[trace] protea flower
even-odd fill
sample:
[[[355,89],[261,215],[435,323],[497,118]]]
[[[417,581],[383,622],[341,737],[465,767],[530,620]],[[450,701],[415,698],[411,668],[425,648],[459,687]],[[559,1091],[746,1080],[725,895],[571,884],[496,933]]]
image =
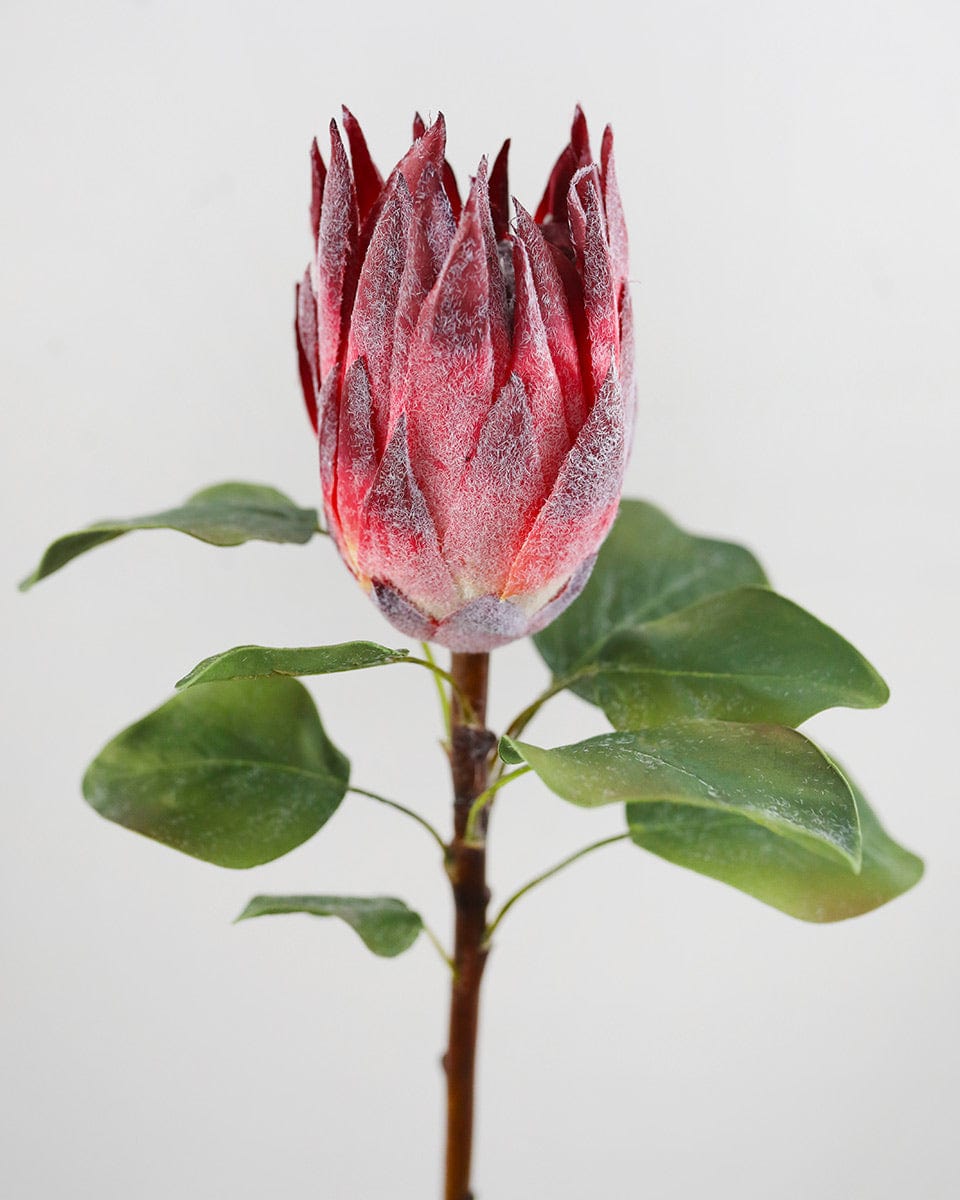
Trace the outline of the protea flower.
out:
[[[556,161],[535,217],[517,203],[510,223],[506,142],[489,171],[483,160],[463,204],[446,157],[443,116],[427,127],[416,117],[413,144],[385,182],[374,165],[358,122],[345,108],[343,118],[351,159],[333,121],[329,171],[314,141],[312,222],[316,254],[298,290],[297,331],[302,384],[318,441],[325,517],[343,559],[389,620],[404,633],[463,652],[485,651],[541,629],[574,599],[587,580],[597,550],[614,518],[622,485],[633,408],[633,343],[627,279],[627,238],[614,168],[612,132],[605,129],[599,163],[592,157],[585,118],[577,109],[570,141]]]

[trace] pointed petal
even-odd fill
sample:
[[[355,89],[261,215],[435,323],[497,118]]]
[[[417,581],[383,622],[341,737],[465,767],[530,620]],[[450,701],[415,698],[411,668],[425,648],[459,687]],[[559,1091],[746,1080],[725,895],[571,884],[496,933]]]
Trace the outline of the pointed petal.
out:
[[[535,214],[536,224],[541,225],[549,221],[562,223],[566,222],[566,198],[570,181],[577,168],[576,157],[572,147],[569,145],[564,148],[553,167],[544,192]]]
[[[552,491],[536,518],[525,542],[512,565],[504,596],[533,593],[566,581],[582,562],[594,554],[616,515],[622,485],[625,457],[623,407],[615,363],[611,361],[606,378],[588,419],[562,467]]]
[[[545,474],[551,481],[555,478],[561,462],[579,431],[579,422],[573,429],[568,426],[565,400],[553,361],[550,342],[542,314],[525,242],[519,238],[513,245],[515,291],[512,371],[522,385],[529,404],[532,426],[535,431]],[[566,354],[576,356],[576,345],[566,347]]]
[[[457,519],[449,524],[443,543],[444,556],[468,597],[487,594],[498,596],[506,583],[511,563],[547,493],[538,446],[539,439],[523,384],[517,377],[509,379],[482,425],[475,450],[464,467],[458,490],[460,501]]]
[[[611,351],[619,355],[619,313],[600,191],[598,169],[592,166],[578,172],[571,183],[568,199],[568,207],[571,234],[583,283],[584,306],[589,344],[592,380],[597,393],[601,389],[609,366]]]
[[[537,225],[523,207],[516,203],[517,238],[524,246],[532,280],[536,292],[548,345],[563,396],[568,429],[572,441],[582,426],[589,409],[589,400],[581,372],[580,353],[575,325],[571,312],[567,291],[558,264],[565,263],[568,274],[573,276],[570,282],[572,288],[579,288],[572,265],[563,255],[554,256]]]
[[[331,163],[324,187],[314,290],[317,296],[319,341],[319,359],[321,378],[325,377],[338,358],[342,336],[346,332],[356,279],[357,209],[353,182],[347,157],[336,125],[331,121]]]
[[[325,512],[328,525],[340,545],[339,524],[336,503],[336,467],[339,415],[339,372],[331,372],[323,382],[318,401],[318,444],[321,485]]]
[[[407,255],[400,284],[397,306],[390,388],[391,395],[390,428],[395,424],[407,374],[409,348],[423,304],[437,280],[455,236],[456,224],[437,167],[431,163],[423,171],[413,203]]]
[[[449,162],[445,158],[443,163],[442,170],[443,185],[455,220],[459,220],[462,210],[462,203],[455,175]]]
[[[299,370],[306,408],[315,432],[318,427],[317,409],[319,388],[316,302],[311,285],[309,269],[296,289],[296,313],[295,326],[297,341]]]
[[[322,205],[323,192],[327,171],[315,137],[311,146],[311,173],[312,179],[311,202],[311,227],[315,249],[318,242]]]
[[[625,284],[629,274],[628,259],[628,239],[625,218],[617,180],[614,156],[612,128],[608,125],[604,132],[601,153],[601,181],[604,209],[615,276],[619,284]]]
[[[350,110],[343,106],[342,110],[344,127],[348,138],[356,188],[359,217],[361,224],[374,206],[383,186],[383,179],[372,159],[360,125]]]
[[[496,394],[494,339],[491,326],[502,315],[492,313],[490,266],[485,225],[490,222],[486,180],[480,172],[474,183],[441,274],[422,308],[410,346],[403,408],[409,420],[411,453],[418,464],[420,482],[442,537],[458,505],[456,493],[464,462],[475,447],[480,428]]]
[[[587,121],[581,107],[578,103],[575,108],[574,115],[572,122],[570,145],[574,152],[579,166],[583,166],[592,160]]]
[[[505,282],[490,203],[490,188],[487,173],[487,163],[484,157],[478,168],[476,187],[478,213],[482,229],[487,258],[489,298],[489,317],[491,341],[494,358],[494,391],[499,391],[507,379],[511,354],[510,333]]]
[[[413,138],[416,140],[423,136],[426,129],[426,125],[420,113],[416,112],[413,119]]]
[[[392,177],[366,253],[360,275],[350,326],[346,362],[365,357],[373,399],[373,426],[377,447],[381,452],[386,443],[391,394],[391,371],[400,287],[407,255],[411,214],[411,200],[404,176],[397,171]]]
[[[361,510],[377,470],[377,457],[372,424],[372,403],[370,383],[364,359],[357,359],[347,371],[342,388],[339,410],[336,481],[337,512],[344,545],[356,553],[360,530]]]
[[[446,139],[445,118],[440,114],[435,122],[425,129],[424,133],[417,139],[398,164],[396,170],[404,175],[411,195],[415,194],[423,171],[428,163],[433,163],[439,170],[443,166]]]
[[[424,496],[413,473],[408,446],[406,420],[401,416],[382,460],[372,487],[364,503],[358,561],[361,574],[375,583],[388,583],[428,616],[439,619],[453,611],[459,602],[456,587],[440,553],[437,532]]]
[[[489,188],[491,210],[494,229],[497,242],[505,239],[509,233],[510,204],[508,174],[508,157],[511,139],[506,139],[495,160],[491,171]]]
[[[632,447],[632,443],[637,404],[636,386],[635,342],[631,296],[628,285],[624,285],[620,321],[621,369],[626,443],[628,457]]]
[[[581,108],[577,104],[573,118],[570,141],[561,153],[551,173],[544,193],[536,212],[536,223],[541,224],[550,221],[566,225],[569,186],[574,174],[581,168],[590,164],[592,159],[586,119]]]

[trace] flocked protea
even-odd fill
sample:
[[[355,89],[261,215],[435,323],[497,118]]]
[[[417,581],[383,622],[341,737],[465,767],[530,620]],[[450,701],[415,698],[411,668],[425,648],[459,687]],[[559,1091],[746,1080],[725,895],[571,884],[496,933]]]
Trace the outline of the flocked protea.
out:
[[[464,652],[482,652],[542,628],[578,595],[617,509],[632,422],[633,346],[627,273],[627,237],[614,168],[611,129],[605,130],[599,163],[592,157],[585,118],[577,109],[570,141],[555,164],[535,217],[517,203],[510,223],[506,142],[489,172],[483,160],[464,204],[445,156],[444,118],[427,127],[417,117],[413,144],[384,183],[355,118],[344,109],[349,156],[333,121],[329,171],[314,142],[312,222],[316,254],[298,290],[297,327],[301,375],[306,401],[318,438],[325,517],[344,560],[387,618],[404,633]]]

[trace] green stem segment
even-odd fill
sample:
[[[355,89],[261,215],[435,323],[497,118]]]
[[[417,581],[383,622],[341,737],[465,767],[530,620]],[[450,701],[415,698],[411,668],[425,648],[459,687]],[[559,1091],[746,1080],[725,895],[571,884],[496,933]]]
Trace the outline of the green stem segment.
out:
[[[483,841],[484,835],[479,832],[482,824],[484,827],[489,818],[489,811],[492,806],[493,798],[498,790],[511,781],[530,772],[532,768],[525,765],[505,775],[499,776],[475,799],[469,810],[465,834],[465,839],[468,843],[475,844]]]
[[[494,932],[506,914],[518,900],[534,888],[582,857],[602,847],[629,839],[630,833],[623,833],[600,840],[585,847],[564,859],[549,869],[537,876],[515,892],[503,905],[494,919],[490,924],[486,933],[485,942],[489,946]]]
[[[454,835],[446,854],[455,907],[455,929],[448,1047],[443,1061],[447,1082],[447,1131],[444,1200],[472,1200],[470,1181],[474,1109],[475,1072],[480,990],[487,954],[486,913],[489,896],[486,881],[485,834],[488,814],[483,810],[476,819],[479,842],[468,842],[466,835],[471,807],[487,788],[491,753],[497,740],[484,726],[485,720],[489,654],[453,654],[450,673],[455,685],[453,689],[450,756],[454,798]]]
[[[351,786],[347,789],[353,793],[367,797],[404,814],[418,823],[438,844],[445,857],[447,852],[447,846],[437,829],[425,818],[415,811],[399,803],[367,789]]]

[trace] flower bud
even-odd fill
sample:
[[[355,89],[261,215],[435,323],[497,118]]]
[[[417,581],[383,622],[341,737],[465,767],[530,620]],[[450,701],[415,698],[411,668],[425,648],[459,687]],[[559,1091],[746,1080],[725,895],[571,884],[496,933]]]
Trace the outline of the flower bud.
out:
[[[534,217],[517,204],[510,222],[506,143],[489,171],[483,160],[464,203],[446,158],[443,116],[427,128],[417,117],[412,146],[384,183],[353,114],[343,110],[349,154],[333,121],[329,170],[314,142],[312,222],[316,254],[298,288],[296,326],[303,393],[317,435],[326,523],[346,564],[390,621],[405,634],[462,652],[482,652],[542,629],[579,594],[618,507],[633,416],[633,341],[627,273],[627,237],[614,168],[611,130],[605,130],[599,163],[593,160],[584,115],[577,109],[569,143],[557,160]]]

